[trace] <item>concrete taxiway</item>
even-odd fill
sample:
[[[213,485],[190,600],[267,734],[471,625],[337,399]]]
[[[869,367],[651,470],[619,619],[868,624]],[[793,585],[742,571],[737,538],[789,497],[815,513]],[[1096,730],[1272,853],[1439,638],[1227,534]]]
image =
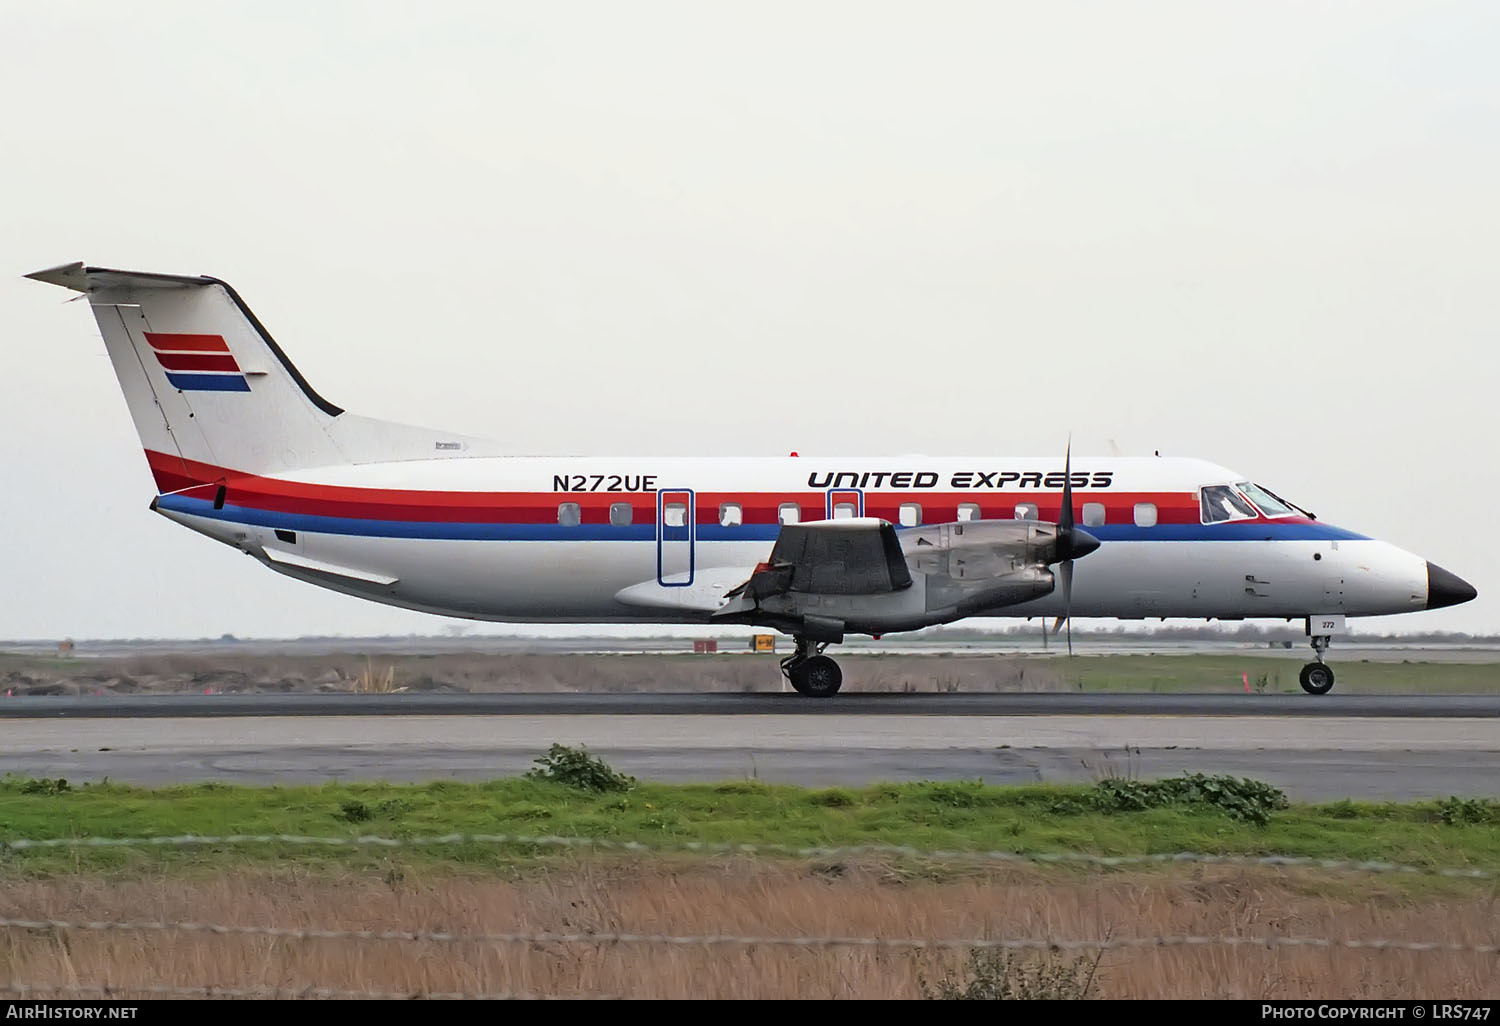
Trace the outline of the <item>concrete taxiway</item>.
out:
[[[819,786],[925,779],[981,779],[993,783],[1089,781],[1107,775],[1147,778],[1183,772],[1226,773],[1266,780],[1300,799],[1403,799],[1500,794],[1500,700],[1484,696],[962,695],[851,695],[825,702],[792,695],[507,695],[450,696],[215,696],[19,699],[0,702],[0,773],[156,784],[214,780],[255,784],[361,780],[484,779],[523,773],[551,742],[586,746],[623,771],[654,781],[715,781],[750,777]]]
[[[0,718],[140,717],[498,715],[512,716],[759,715],[824,716],[902,715],[975,716],[1098,716],[1102,715],[1407,718],[1500,717],[1500,694],[1453,695],[1301,694],[1212,693],[1208,694],[1084,693],[844,693],[830,699],[809,699],[791,692],[645,693],[505,693],[278,694],[43,696],[0,699]]]

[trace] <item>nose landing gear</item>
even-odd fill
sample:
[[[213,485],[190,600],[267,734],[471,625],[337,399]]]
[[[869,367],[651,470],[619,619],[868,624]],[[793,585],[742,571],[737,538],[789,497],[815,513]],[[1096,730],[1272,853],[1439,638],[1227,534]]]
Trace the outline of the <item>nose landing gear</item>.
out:
[[[797,635],[794,639],[795,652],[781,661],[780,666],[783,673],[798,693],[814,697],[829,697],[837,693],[842,684],[842,672],[835,660],[821,654],[828,643],[818,643]]]
[[[1317,661],[1305,665],[1300,672],[1299,681],[1302,688],[1309,694],[1318,695],[1325,694],[1332,689],[1335,679],[1334,671],[1323,662],[1324,654],[1332,639],[1327,635],[1312,635],[1311,642]]]

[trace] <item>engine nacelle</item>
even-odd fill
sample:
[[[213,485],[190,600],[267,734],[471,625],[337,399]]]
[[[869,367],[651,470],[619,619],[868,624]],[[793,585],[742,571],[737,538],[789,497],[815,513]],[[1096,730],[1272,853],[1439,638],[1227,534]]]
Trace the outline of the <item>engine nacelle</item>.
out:
[[[912,572],[966,581],[1003,577],[1029,566],[1045,566],[1056,561],[1058,527],[1054,524],[1027,520],[982,520],[951,523],[902,530],[898,535],[903,553]]]
[[[844,633],[878,634],[920,629],[1050,595],[1056,583],[1048,565],[1057,549],[1057,526],[1048,523],[1018,520],[961,522],[899,531],[901,554],[911,572],[911,585],[900,590],[849,594],[829,588],[822,590],[776,589],[774,593],[742,596],[743,602],[727,606],[715,618],[772,627],[820,641],[840,642]]]

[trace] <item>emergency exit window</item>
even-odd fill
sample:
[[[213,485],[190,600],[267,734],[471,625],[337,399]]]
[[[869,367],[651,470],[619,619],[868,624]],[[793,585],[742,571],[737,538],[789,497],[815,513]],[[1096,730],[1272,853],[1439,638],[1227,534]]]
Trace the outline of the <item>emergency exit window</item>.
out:
[[[1137,527],[1153,527],[1157,525],[1158,519],[1157,506],[1153,503],[1146,502],[1134,504],[1134,522]]]
[[[618,502],[610,505],[610,524],[618,526],[623,526],[631,524],[633,516],[633,508],[630,503]]]
[[[578,526],[581,522],[581,511],[579,503],[559,503],[557,515],[558,523],[563,526]]]
[[[687,505],[682,503],[665,503],[663,511],[663,522],[666,527],[680,528],[686,526],[687,520]]]
[[[914,503],[902,503],[898,511],[898,519],[901,526],[906,527],[918,526],[921,522],[921,505]]]
[[[797,524],[800,520],[800,505],[793,503],[784,503],[779,506],[778,515],[779,522],[782,524]]]
[[[722,503],[719,508],[719,525],[724,526],[740,526],[743,522],[743,514],[741,505],[737,503]]]
[[[848,502],[839,502],[834,504],[833,511],[834,519],[851,519],[856,517],[856,508],[854,503]]]

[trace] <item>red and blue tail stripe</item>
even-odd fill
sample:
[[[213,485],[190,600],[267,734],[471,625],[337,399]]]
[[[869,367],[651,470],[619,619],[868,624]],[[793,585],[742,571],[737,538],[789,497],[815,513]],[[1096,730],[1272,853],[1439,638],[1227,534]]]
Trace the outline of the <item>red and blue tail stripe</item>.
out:
[[[218,335],[146,332],[145,336],[157,361],[165,371],[168,382],[175,388],[185,391],[225,391],[250,392],[247,380],[223,337]]]

